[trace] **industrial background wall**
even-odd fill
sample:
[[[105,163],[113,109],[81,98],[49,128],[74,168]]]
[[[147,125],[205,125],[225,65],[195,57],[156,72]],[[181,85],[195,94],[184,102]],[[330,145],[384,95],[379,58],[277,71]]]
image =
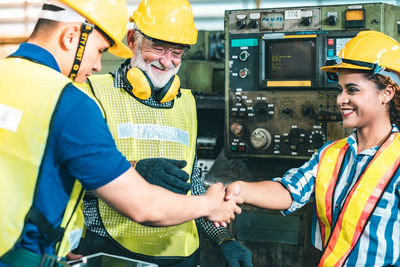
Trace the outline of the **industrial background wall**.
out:
[[[218,30],[222,31],[224,26],[224,11],[228,9],[234,10],[235,9],[273,8],[281,7],[308,6],[324,5],[343,4],[370,3],[377,2],[372,0],[311,0],[307,1],[301,0],[287,0],[283,1],[275,0],[190,0],[192,6],[197,27],[201,30]],[[6,56],[11,52],[15,50],[16,44],[28,37],[31,32],[36,21],[39,10],[43,0],[0,0],[0,59]],[[139,4],[140,0],[127,0],[129,12],[132,12]],[[400,0],[387,0],[378,2],[399,5]]]
[[[197,103],[199,127],[198,131],[197,154],[205,185],[217,182],[228,183],[235,180],[257,181],[283,175],[290,168],[299,166],[326,141],[336,139],[346,135],[341,126],[341,119],[335,103],[335,83],[327,79],[319,69],[329,56],[334,56],[347,41],[361,30],[369,29],[381,31],[400,40],[400,1],[335,1],[331,0],[303,1],[222,0],[218,1],[190,0],[199,32],[198,41],[184,58],[179,74],[182,86],[193,90]],[[284,217],[279,212],[263,210],[247,205],[243,205],[243,212],[230,226],[237,239],[252,250],[254,266],[315,266],[321,254],[311,246],[310,233],[313,208],[312,202],[296,214]],[[0,59],[15,51],[20,42],[26,40],[33,28],[42,0],[10,1],[0,0]],[[201,266],[226,266],[221,254],[201,238]],[[106,53],[103,58],[103,74],[112,71],[121,63],[120,59]],[[140,0],[128,0],[129,10],[133,12]]]

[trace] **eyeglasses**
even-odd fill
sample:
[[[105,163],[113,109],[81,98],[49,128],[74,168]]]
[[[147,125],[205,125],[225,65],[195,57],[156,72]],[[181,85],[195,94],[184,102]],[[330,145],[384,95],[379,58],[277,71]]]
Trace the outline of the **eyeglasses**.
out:
[[[342,64],[342,63],[346,63],[354,65],[368,68],[375,74],[380,73],[380,72],[385,69],[383,68],[376,63],[372,63],[361,61],[347,59],[338,57],[339,56],[333,56],[335,57],[328,58],[326,62],[325,66],[338,66]],[[332,72],[326,72],[327,78],[330,80],[338,82],[338,73]]]
[[[187,50],[188,49],[182,48],[168,48],[161,44],[155,43],[151,43],[149,47],[153,53],[160,56],[164,56],[165,55],[171,51],[172,53],[172,57],[176,59],[181,59],[185,54]]]

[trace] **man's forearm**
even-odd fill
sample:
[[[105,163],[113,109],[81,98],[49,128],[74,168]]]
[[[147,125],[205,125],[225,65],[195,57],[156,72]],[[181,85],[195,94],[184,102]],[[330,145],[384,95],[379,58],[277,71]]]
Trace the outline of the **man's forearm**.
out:
[[[127,217],[139,223],[148,224],[156,226],[162,226],[175,225],[201,217],[208,217],[213,215],[213,208],[219,203],[211,203],[210,198],[206,196],[188,196],[173,193],[158,186],[152,185],[148,183],[131,167],[129,170],[108,184],[96,190],[96,193],[112,207]],[[228,213],[223,213],[225,219]]]

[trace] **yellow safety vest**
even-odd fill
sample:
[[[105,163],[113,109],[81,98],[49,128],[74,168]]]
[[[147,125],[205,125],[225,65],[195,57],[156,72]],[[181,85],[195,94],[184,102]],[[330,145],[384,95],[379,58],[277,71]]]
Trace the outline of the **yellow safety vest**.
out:
[[[195,156],[197,128],[196,110],[194,97],[189,90],[181,90],[182,94],[180,98],[175,98],[173,108],[152,108],[141,103],[121,88],[114,88],[114,81],[111,75],[96,75],[89,78],[95,96],[101,104],[104,110],[107,123],[119,149],[130,162],[148,158],[166,158],[180,160],[186,160],[188,164],[184,169],[190,176],[192,172]],[[194,220],[180,225],[168,227],[147,227],[134,222],[120,215],[99,199],[99,209],[101,218],[106,230],[117,242],[130,251],[150,256],[180,256],[185,257],[191,255],[199,246],[198,232]]]
[[[342,266],[358,241],[370,217],[371,212],[373,211],[385,189],[396,171],[400,163],[400,133],[393,133],[380,147],[360,178],[351,190],[344,204],[336,224],[332,230],[332,204],[334,191],[344,157],[349,146],[344,138],[329,145],[323,154],[318,167],[315,189],[316,204],[317,217],[320,225],[322,240],[324,247],[324,252],[318,266]]]
[[[2,218],[0,222],[0,256],[9,252],[20,239],[26,222],[37,210],[32,207],[38,183],[38,176],[47,144],[48,135],[53,113],[63,88],[72,81],[49,67],[20,58],[8,58],[0,61],[0,73],[7,80],[0,80],[0,168],[2,177],[0,181],[0,213]],[[70,227],[79,216],[72,214],[82,192],[82,188],[79,182],[76,182],[70,197],[70,201],[67,206],[61,226],[66,229],[62,238],[56,245],[56,254],[63,257],[70,249],[69,239],[71,231],[75,230]]]

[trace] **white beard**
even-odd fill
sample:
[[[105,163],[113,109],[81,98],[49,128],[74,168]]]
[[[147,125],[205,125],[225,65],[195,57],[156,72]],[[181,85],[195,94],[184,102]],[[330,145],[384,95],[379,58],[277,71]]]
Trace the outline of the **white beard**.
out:
[[[154,66],[160,69],[165,69],[162,64],[158,61],[156,60],[146,64],[141,55],[140,50],[141,49],[136,49],[135,53],[131,60],[131,67],[136,67],[140,69],[147,74],[155,88],[155,90],[158,90],[164,87],[171,78],[172,77],[178,72],[181,65],[180,63],[177,67],[176,67],[173,63],[166,73],[159,73],[153,70],[152,66]]]

